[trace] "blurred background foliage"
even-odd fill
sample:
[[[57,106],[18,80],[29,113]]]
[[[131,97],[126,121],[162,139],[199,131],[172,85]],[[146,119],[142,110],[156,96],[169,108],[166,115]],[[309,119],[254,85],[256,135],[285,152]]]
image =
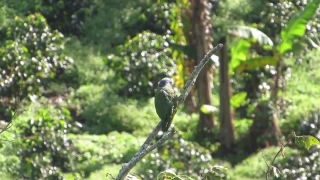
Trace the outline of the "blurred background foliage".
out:
[[[159,121],[154,109],[153,96],[158,81],[164,77],[172,77],[177,81],[175,89],[180,90],[184,81],[190,72],[194,50],[187,45],[190,40],[187,32],[191,24],[188,20],[189,0],[139,0],[135,1],[119,0],[30,0],[20,1],[0,0],[0,132],[9,124],[10,128],[0,134],[0,175],[2,179],[104,179],[107,172],[115,177],[122,164],[130,160],[152,129]],[[209,141],[201,142],[195,138],[199,115],[188,111],[184,106],[180,108],[174,120],[174,125],[178,132],[173,138],[144,158],[131,172],[143,179],[154,179],[162,172],[169,170],[179,175],[185,175],[196,179],[201,176],[223,179],[265,179],[266,166],[260,151],[249,152],[247,148],[247,136],[255,121],[254,114],[257,104],[270,98],[276,66],[270,65],[241,71],[236,69],[230,76],[233,94],[246,92],[246,99],[235,107],[234,122],[236,145],[231,153],[221,154],[219,137],[220,131],[219,113],[213,112],[217,120]],[[283,63],[281,77],[282,88],[279,89],[275,112],[282,136],[288,136],[293,130],[298,135],[313,135],[320,140],[320,125],[319,118],[320,92],[318,83],[320,79],[319,23],[320,13],[318,4],[318,9],[310,20],[306,22],[306,33],[292,42],[292,50],[281,57]],[[227,31],[230,26],[245,26],[258,29],[276,44],[281,43],[281,30],[288,25],[290,19],[304,9],[312,1],[276,0],[225,0],[209,0],[213,42],[214,47],[222,38],[227,37],[228,52],[240,42]],[[285,157],[278,157],[275,164],[282,172],[281,179],[318,179],[320,169],[319,146],[313,147],[308,151],[290,144],[285,150]],[[273,51],[264,49],[254,40],[250,41],[246,56],[274,56]],[[219,107],[219,73],[217,69],[212,85],[213,106]],[[269,164],[280,147],[270,147],[262,150]],[[213,65],[220,66],[216,62],[212,61]]]

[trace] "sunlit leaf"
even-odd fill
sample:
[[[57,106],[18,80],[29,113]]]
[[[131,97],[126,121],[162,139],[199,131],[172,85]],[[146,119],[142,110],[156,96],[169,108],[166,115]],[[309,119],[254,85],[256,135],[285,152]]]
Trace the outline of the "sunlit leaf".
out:
[[[228,26],[227,29],[228,34],[231,35],[242,38],[247,39],[254,39],[262,46],[268,45],[269,46],[273,46],[273,43],[271,39],[265,34],[257,29],[251,27],[245,26]]]
[[[244,62],[243,62],[235,68],[238,72],[243,72],[245,70],[252,70],[256,68],[266,67],[264,66],[269,65],[274,66],[276,65],[278,61],[275,57],[268,56],[264,56],[262,57],[258,57],[249,59]]]
[[[131,174],[128,174],[127,177],[127,179],[134,180],[142,180],[139,176]]]
[[[311,146],[318,145],[320,144],[319,140],[312,136],[308,135],[309,136],[295,136],[294,138],[294,142],[297,146],[301,147],[305,147],[308,151],[309,150]]]
[[[306,26],[309,20],[313,17],[317,10],[320,0],[314,0],[310,2],[308,2],[308,3],[304,10],[299,13],[295,16],[291,18],[285,28],[281,32],[281,37],[282,41],[277,47],[279,54],[283,54],[288,51],[292,49],[293,44],[293,40],[296,38],[302,37],[305,33],[306,29]]]
[[[166,171],[159,173],[158,177],[157,175],[157,180],[165,180],[172,179],[176,177],[176,174],[171,170],[166,170]]]
[[[247,95],[247,93],[245,92],[241,92],[239,93],[238,93],[232,96],[230,100],[230,102],[232,106],[232,107],[237,108],[241,106],[245,102]]]
[[[211,58],[210,58],[212,63],[218,65],[219,65],[219,56],[215,55],[212,55]]]
[[[172,179],[174,180],[194,180],[194,179],[185,175],[179,175],[181,176],[176,176],[176,177]]]
[[[215,107],[211,105],[207,105],[205,104],[200,107],[200,111],[204,113],[205,114],[211,114],[218,111],[219,110]]]
[[[231,56],[232,56],[231,60],[229,64],[229,73],[232,74],[233,74],[235,68],[239,66],[243,61],[246,61],[247,57],[247,55],[251,46],[251,44],[249,41],[242,39],[238,41],[231,47]]]
[[[280,170],[274,166],[271,166],[270,173],[271,175],[277,177],[277,178],[280,177],[281,173],[282,174]]]
[[[229,171],[228,170],[228,169],[222,166],[216,166],[212,167],[204,176],[204,179],[210,179],[221,180],[225,179],[225,172]]]

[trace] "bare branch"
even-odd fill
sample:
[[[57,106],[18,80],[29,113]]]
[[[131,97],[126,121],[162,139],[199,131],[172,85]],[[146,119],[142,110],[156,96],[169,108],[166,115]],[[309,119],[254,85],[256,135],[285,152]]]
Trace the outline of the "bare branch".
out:
[[[266,165],[267,163],[268,168],[266,172],[266,180],[269,180],[270,179],[270,175],[269,173],[274,164],[275,161],[277,157],[280,153],[283,153],[284,148],[289,145],[295,136],[296,135],[291,135],[288,140],[286,144],[284,146],[282,143],[280,149],[274,157],[270,165],[269,166],[265,158],[264,153],[263,155]]]
[[[12,124],[10,121],[9,124],[8,122],[2,130],[0,130],[0,134],[1,134],[5,131],[9,129],[12,125]]]
[[[157,147],[161,145],[166,141],[171,138],[174,134],[175,130],[175,128],[171,128],[165,135],[154,144],[149,147],[145,148],[145,146],[143,146],[148,144],[143,144],[143,145],[140,149],[135,155],[128,163],[124,164],[119,172],[118,176],[114,179],[117,180],[121,180],[125,177],[126,177],[129,172],[136,164],[138,162],[146,155]],[[156,135],[155,130],[158,128],[155,128],[155,129],[150,135],[148,138],[148,140],[151,135]],[[159,132],[161,125],[162,122],[158,122],[160,123],[156,126],[159,127],[157,131]]]
[[[195,68],[191,74],[182,91],[181,94],[178,99],[178,105],[182,104],[189,93],[191,89],[195,83],[196,80],[198,76],[202,69],[209,60],[213,54],[219,50],[223,47],[223,44],[218,44],[217,46],[208,52],[205,56]]]
[[[115,179],[116,180],[121,180],[125,178],[128,174],[129,172],[136,164],[138,162],[147,154],[162,144],[169,139],[174,135],[175,129],[171,128],[165,135],[154,144],[150,146],[151,142],[156,136],[160,130],[161,128],[162,121],[161,120],[158,124],[150,134],[139,150],[129,162],[123,165],[119,173]],[[174,106],[175,110],[180,104],[182,104],[189,93],[195,82],[200,72],[205,65],[209,60],[212,55],[223,47],[223,44],[218,44],[216,47],[209,51],[207,55],[205,55],[205,56],[195,68],[191,74],[182,91],[180,96],[174,99]]]

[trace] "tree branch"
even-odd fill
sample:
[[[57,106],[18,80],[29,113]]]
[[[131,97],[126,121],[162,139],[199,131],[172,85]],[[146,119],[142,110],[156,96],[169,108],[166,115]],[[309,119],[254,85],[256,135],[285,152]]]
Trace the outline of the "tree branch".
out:
[[[267,165],[268,168],[266,172],[266,180],[269,180],[270,179],[270,175],[269,171],[270,173],[271,169],[272,168],[277,157],[280,153],[283,153],[285,147],[287,147],[292,141],[295,136],[296,135],[291,135],[288,140],[286,144],[284,146],[282,143],[280,149],[274,157],[270,165],[267,163],[266,159],[262,150],[261,150],[264,160]],[[284,157],[284,154],[283,155]]]
[[[205,56],[200,62],[194,69],[185,85],[183,90],[182,90],[181,94],[178,99],[178,105],[183,103],[185,99],[189,93],[191,89],[195,83],[196,80],[199,74],[204,66],[209,60],[212,55],[223,47],[223,44],[218,44],[217,46],[208,52]]]
[[[136,164],[138,162],[147,154],[153,150],[157,147],[161,145],[166,141],[171,138],[174,134],[175,130],[175,128],[171,128],[165,135],[154,144],[149,147],[146,148],[145,146],[150,144],[151,140],[152,142],[151,136],[155,137],[159,131],[161,126],[161,123],[163,122],[159,122],[155,129],[153,131],[142,146],[132,159],[127,163],[123,165],[118,175],[115,179],[116,180],[121,180],[125,177],[126,177],[129,172]],[[149,144],[144,144],[146,143],[149,138],[150,140]]]
[[[128,163],[123,164],[122,168],[120,169],[119,173],[115,179],[116,180],[121,180],[125,178],[128,174],[129,172],[136,164],[138,162],[147,154],[162,144],[173,136],[175,131],[175,128],[171,128],[165,135],[154,144],[150,146],[151,142],[155,137],[157,135],[161,128],[162,121],[161,120],[158,124],[150,134],[146,140],[141,147],[134,156]],[[195,68],[193,72],[191,74],[182,91],[180,96],[175,99],[174,98],[174,103],[175,109],[181,104],[182,104],[189,93],[195,82],[200,72],[205,65],[209,60],[212,55],[223,47],[223,44],[218,44],[217,46],[208,52],[205,56]]]

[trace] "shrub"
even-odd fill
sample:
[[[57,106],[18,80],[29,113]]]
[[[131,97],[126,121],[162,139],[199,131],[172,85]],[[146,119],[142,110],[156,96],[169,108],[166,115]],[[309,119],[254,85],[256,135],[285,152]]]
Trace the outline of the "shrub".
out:
[[[2,42],[0,45],[0,69],[1,73],[0,77],[1,95],[5,95],[9,96],[16,93],[17,91],[21,91],[21,95],[25,96],[30,93],[32,94],[41,92],[42,89],[48,87],[51,81],[55,80],[60,82],[67,81],[72,84],[72,78],[76,78],[76,71],[74,71],[73,59],[61,53],[65,40],[62,34],[57,31],[51,31],[44,17],[39,14],[33,14],[24,18],[20,17],[16,17],[14,23],[13,23],[5,29],[6,38],[1,38]]]
[[[21,1],[17,2],[8,0],[3,0],[4,4],[12,9],[16,9],[17,13],[23,16],[27,16],[31,14],[40,13],[46,18],[49,25],[52,29],[56,29],[64,34],[69,35],[81,35],[83,28],[83,24],[86,16],[90,16],[94,11],[93,3],[89,1],[77,0],[29,0]]]
[[[159,173],[165,170],[169,169],[177,174],[186,175],[196,179],[200,175],[204,175],[215,165],[214,161],[211,157],[210,153],[207,149],[203,148],[196,143],[189,142],[180,137],[180,135],[174,135],[166,144],[160,147],[154,152],[152,152],[148,155],[139,163],[135,169],[138,175],[144,179],[155,179]],[[228,179],[228,175],[223,171],[219,172],[221,173],[217,172],[216,177],[220,176],[222,172],[224,179]]]
[[[105,165],[115,163],[124,163],[129,161],[140,147],[144,140],[143,138],[138,138],[133,135],[126,133],[111,132],[107,135],[68,135],[74,143],[74,147],[76,148],[77,156],[77,172],[83,172],[85,177],[88,177],[93,172],[100,169]],[[106,173],[111,173],[109,172],[103,172]]]
[[[235,166],[232,174],[232,178],[241,179],[246,179],[244,178],[251,179],[265,179],[265,172],[268,168],[264,160],[263,156],[261,152],[258,152],[248,157],[243,161]],[[273,147],[263,150],[263,152],[268,164],[270,164],[277,153],[279,151],[280,147]],[[276,161],[275,160],[275,164],[281,163],[285,163],[288,159],[289,158],[295,156],[297,153],[297,151],[288,147],[286,148],[285,149],[285,156],[287,157],[283,158],[280,154],[278,157]],[[280,171],[282,170],[280,167]]]
[[[282,163],[277,164],[277,168],[278,166],[282,171],[283,176],[287,179],[319,179],[320,177],[319,173],[320,171],[320,157],[319,153],[320,147],[318,146],[310,149],[310,151],[303,150],[303,151],[292,156],[287,156],[286,161]]]
[[[121,98],[110,89],[107,85],[103,86],[89,85],[81,86],[75,93],[73,99],[74,103],[79,105],[77,112],[84,127],[83,131],[88,131],[93,134],[104,134],[108,133],[112,131],[127,132],[142,131],[150,129],[155,126],[155,122],[159,121],[158,117],[155,112],[154,108],[149,108],[146,105],[135,100],[130,100],[125,98]]]
[[[29,106],[27,111],[14,119],[14,126],[11,128],[13,141],[6,142],[0,150],[5,153],[6,157],[2,161],[0,160],[1,167],[15,179],[33,179],[37,180],[42,179],[63,179],[61,174],[62,172],[71,171],[73,168],[73,163],[72,156],[74,155],[72,149],[72,143],[67,136],[68,131],[71,126],[70,121],[70,115],[67,109],[54,107],[43,104],[34,103]]]
[[[119,89],[119,94],[127,97],[144,98],[150,97],[154,95],[154,89],[157,85],[157,82],[162,78],[167,76],[170,77],[176,73],[176,65],[171,56],[172,51],[169,45],[169,35],[162,36],[146,31],[138,34],[133,38],[117,48],[117,53],[113,55],[109,55],[105,60],[107,66],[115,70],[116,76],[121,82]]]

